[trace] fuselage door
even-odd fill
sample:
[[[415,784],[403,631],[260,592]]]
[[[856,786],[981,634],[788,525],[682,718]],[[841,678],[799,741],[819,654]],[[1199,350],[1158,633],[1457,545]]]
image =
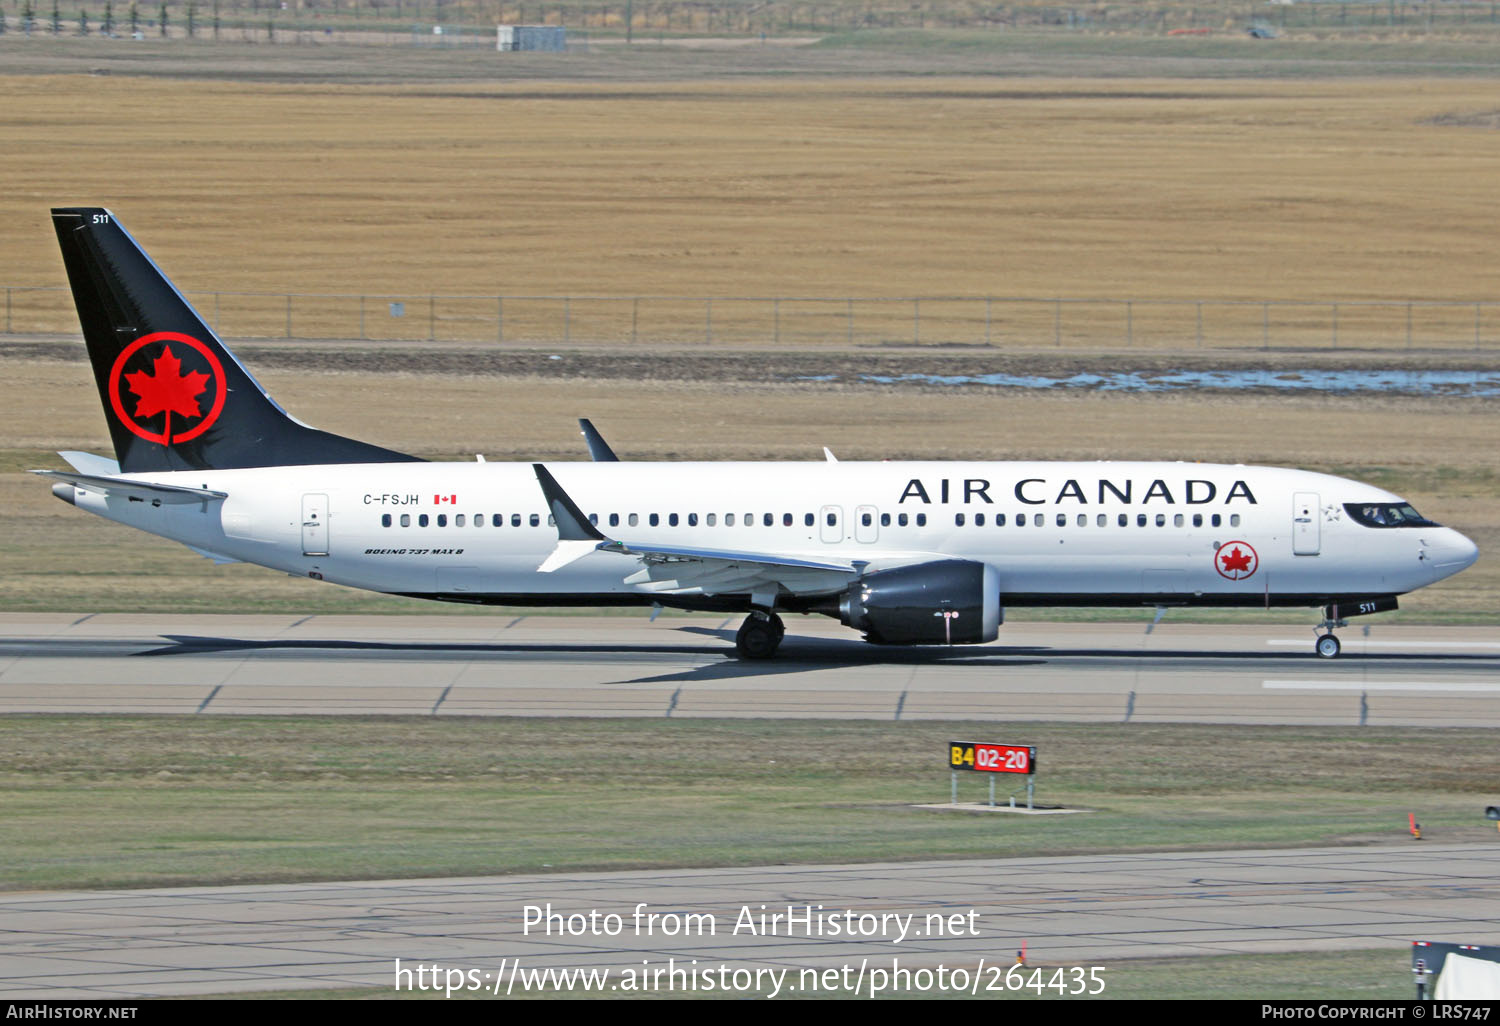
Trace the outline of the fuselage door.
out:
[[[842,507],[836,506],[823,506],[819,514],[819,520],[821,541],[826,544],[835,544],[843,541],[844,531],[842,520]]]
[[[302,499],[302,533],[303,553],[307,556],[328,556],[328,500],[326,494],[305,494]]]
[[[879,530],[878,521],[878,512],[875,506],[861,505],[855,509],[854,532],[857,542],[867,544],[875,543],[878,539]]]
[[[1318,493],[1295,493],[1294,498],[1293,551],[1297,555],[1317,555],[1320,551],[1320,506]]]

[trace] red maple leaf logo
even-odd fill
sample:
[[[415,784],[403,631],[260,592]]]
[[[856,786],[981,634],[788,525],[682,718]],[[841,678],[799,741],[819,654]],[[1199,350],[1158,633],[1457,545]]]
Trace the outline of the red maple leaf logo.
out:
[[[1232,573],[1248,571],[1251,564],[1251,557],[1235,547],[1232,553],[1221,554],[1220,558],[1225,570]]]
[[[198,417],[202,414],[196,397],[207,390],[208,375],[194,370],[185,375],[181,374],[181,361],[173,355],[170,347],[164,347],[162,354],[156,357],[153,366],[154,376],[140,370],[126,375],[130,391],[140,397],[133,415],[137,418],[146,418],[162,412],[167,415],[162,433],[170,445],[170,420],[172,412],[187,417]]]

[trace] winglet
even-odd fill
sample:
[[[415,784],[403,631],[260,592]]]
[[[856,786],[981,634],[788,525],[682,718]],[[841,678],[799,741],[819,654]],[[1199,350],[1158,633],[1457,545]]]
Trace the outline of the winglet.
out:
[[[588,418],[580,418],[578,422],[590,453],[591,459],[596,462],[619,462],[618,457],[605,441]]]
[[[556,524],[560,541],[588,541],[601,542],[606,540],[605,536],[592,524],[542,464],[534,464],[533,466],[552,516]]]

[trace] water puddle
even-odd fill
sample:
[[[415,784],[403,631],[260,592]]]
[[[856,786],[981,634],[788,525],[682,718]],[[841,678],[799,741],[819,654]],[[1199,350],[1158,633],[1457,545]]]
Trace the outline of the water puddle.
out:
[[[915,383],[954,386],[977,385],[1012,388],[1139,392],[1159,392],[1191,389],[1246,390],[1250,389],[1295,392],[1370,393],[1472,397],[1500,397],[1500,371],[1408,370],[1383,369],[1313,370],[1249,370],[1170,371],[1147,373],[1080,373],[1068,377],[1004,374],[904,374],[898,375],[856,374],[852,380],[883,384]],[[805,382],[839,380],[841,375],[815,375],[796,378]]]

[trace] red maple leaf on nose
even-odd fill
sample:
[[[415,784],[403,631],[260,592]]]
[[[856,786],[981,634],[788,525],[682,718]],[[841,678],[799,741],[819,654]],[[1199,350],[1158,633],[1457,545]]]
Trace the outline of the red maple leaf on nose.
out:
[[[162,354],[155,359],[152,376],[141,370],[126,375],[130,391],[140,397],[133,415],[138,418],[146,418],[165,411],[169,423],[171,412],[188,417],[201,417],[201,411],[196,397],[206,391],[209,376],[196,370],[183,376],[180,361],[174,357],[169,347],[164,347]]]
[[[1225,570],[1231,572],[1240,572],[1249,570],[1251,560],[1239,547],[1235,547],[1232,553],[1221,554],[1220,558]]]

